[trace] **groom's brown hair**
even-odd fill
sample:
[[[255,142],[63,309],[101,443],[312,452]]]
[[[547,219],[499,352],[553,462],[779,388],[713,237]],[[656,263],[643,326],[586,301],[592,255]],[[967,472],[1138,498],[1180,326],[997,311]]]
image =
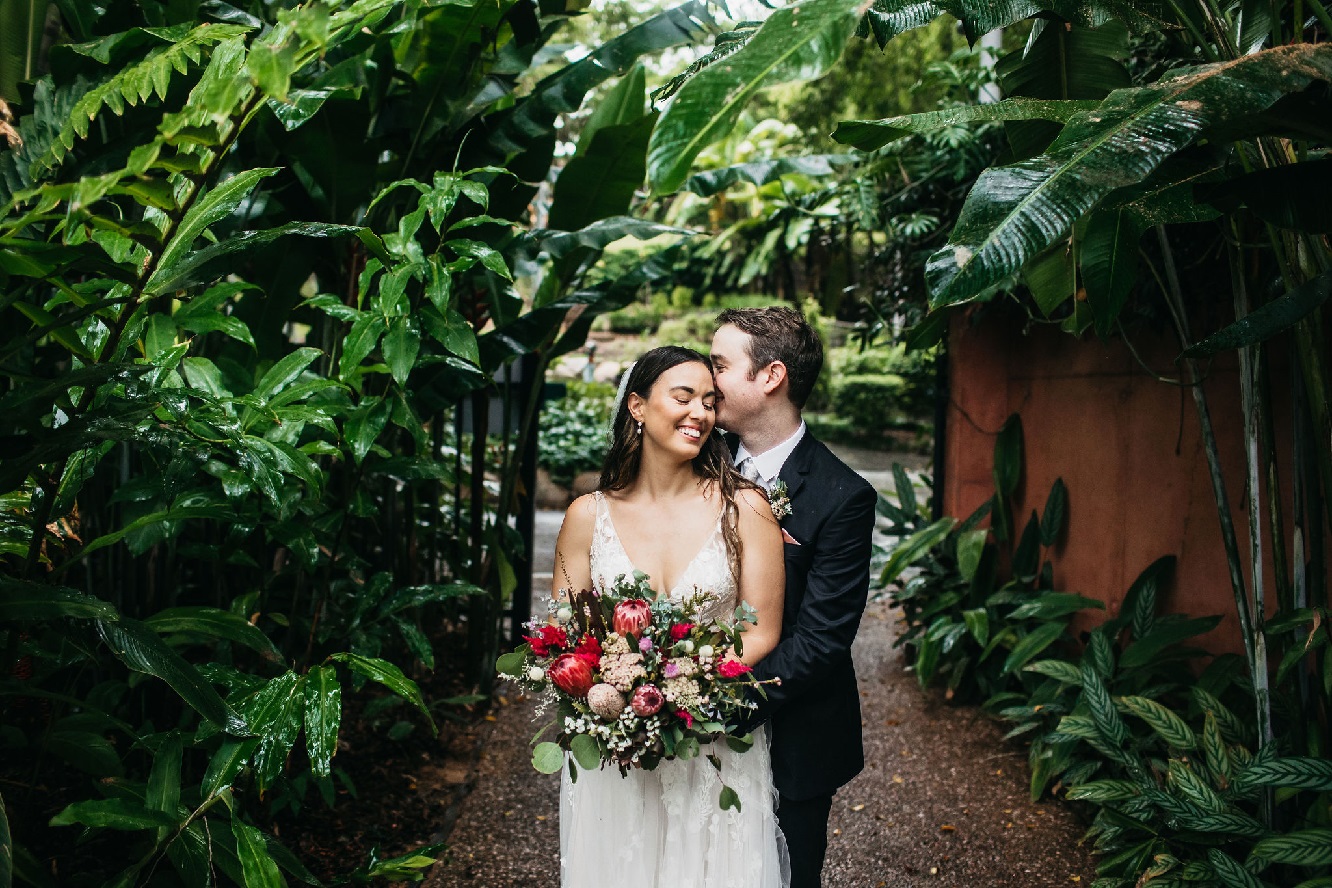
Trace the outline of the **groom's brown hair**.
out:
[[[823,345],[817,333],[799,311],[784,305],[761,308],[726,309],[716,319],[716,328],[730,324],[750,335],[748,351],[751,364],[749,378],[753,378],[759,370],[778,360],[787,368],[788,397],[798,409],[803,408],[814,387],[823,363]]]

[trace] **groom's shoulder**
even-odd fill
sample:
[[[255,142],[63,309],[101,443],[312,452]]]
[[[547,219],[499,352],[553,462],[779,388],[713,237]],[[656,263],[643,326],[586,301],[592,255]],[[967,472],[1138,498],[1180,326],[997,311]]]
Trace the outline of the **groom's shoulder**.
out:
[[[811,473],[817,478],[819,484],[844,496],[857,493],[866,494],[876,494],[871,484],[854,469],[849,466],[830,448],[807,431],[807,435],[811,449],[810,458]]]

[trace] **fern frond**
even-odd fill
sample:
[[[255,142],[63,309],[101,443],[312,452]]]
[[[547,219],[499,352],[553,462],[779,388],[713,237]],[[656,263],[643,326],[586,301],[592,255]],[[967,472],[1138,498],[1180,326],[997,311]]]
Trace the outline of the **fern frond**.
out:
[[[761,25],[761,22],[747,21],[738,24],[734,30],[721,33],[717,36],[713,50],[697,60],[668,82],[651,93],[651,99],[654,104],[669,98],[679,91],[688,80],[709,66],[728,57],[743,48]]]
[[[91,124],[105,106],[118,116],[123,114],[126,105],[135,106],[154,97],[165,98],[173,74],[187,74],[191,67],[200,64],[208,48],[224,40],[243,34],[249,29],[243,26],[220,24],[204,24],[193,29],[176,43],[155,48],[139,61],[130,65],[94,86],[81,97],[46,152],[35,160],[32,171],[36,176],[59,165],[68,155],[78,140],[86,138]]]

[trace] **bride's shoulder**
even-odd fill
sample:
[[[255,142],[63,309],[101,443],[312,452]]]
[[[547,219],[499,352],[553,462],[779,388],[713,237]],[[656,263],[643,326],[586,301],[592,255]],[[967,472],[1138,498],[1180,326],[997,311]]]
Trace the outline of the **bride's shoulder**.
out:
[[[596,516],[596,494],[585,494],[575,499],[566,510],[560,532],[561,537],[577,544],[591,540],[594,532]]]
[[[768,499],[761,491],[748,487],[736,490],[735,499],[742,523],[756,519],[763,521],[770,524],[775,523]]]

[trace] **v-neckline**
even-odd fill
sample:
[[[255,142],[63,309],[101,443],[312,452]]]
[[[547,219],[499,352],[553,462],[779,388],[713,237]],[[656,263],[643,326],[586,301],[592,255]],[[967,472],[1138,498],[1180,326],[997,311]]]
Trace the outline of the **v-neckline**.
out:
[[[663,597],[672,598],[680,584],[689,574],[694,565],[712,544],[715,537],[720,532],[722,513],[719,511],[713,528],[695,554],[686,565],[677,579],[676,584],[666,591],[657,593],[658,598]],[[616,527],[610,509],[609,500],[602,492],[598,491],[605,514],[608,525],[620,551],[631,568],[650,577],[651,575],[639,569],[628,552]]]

